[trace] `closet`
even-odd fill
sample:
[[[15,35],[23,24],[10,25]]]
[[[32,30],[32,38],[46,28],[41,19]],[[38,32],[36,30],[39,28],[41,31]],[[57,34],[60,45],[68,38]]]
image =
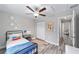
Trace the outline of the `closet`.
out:
[[[38,30],[36,30],[37,34],[37,38],[45,40],[45,22],[37,22],[36,26],[37,24],[36,28],[37,27],[36,29]]]

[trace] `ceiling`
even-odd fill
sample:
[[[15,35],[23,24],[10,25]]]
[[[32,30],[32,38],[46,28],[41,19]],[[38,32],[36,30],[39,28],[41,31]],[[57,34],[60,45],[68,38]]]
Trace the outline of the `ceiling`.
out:
[[[40,5],[29,5],[32,9],[35,9],[37,6],[40,10],[42,7],[46,7],[46,11],[45,11],[41,13],[48,15],[46,17],[52,17],[61,15],[63,13],[68,13],[66,12],[71,13],[71,9],[69,8],[74,4],[42,4]],[[30,10],[25,7],[26,5],[27,7],[27,4],[0,4],[0,11],[8,12],[11,13],[23,16],[31,18],[34,18],[33,14]],[[45,18],[41,16],[40,16],[38,17],[41,18]]]

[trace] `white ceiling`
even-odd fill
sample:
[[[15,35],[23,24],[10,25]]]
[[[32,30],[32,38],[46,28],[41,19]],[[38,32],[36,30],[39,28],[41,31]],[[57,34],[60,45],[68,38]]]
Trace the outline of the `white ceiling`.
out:
[[[65,12],[66,12],[66,13],[71,11],[70,6],[72,6],[72,4],[43,4],[41,5],[31,5],[29,6],[33,9],[35,9],[37,6],[40,10],[42,7],[46,7],[46,11],[42,12],[47,15],[46,17],[58,16],[59,15]],[[15,14],[20,15],[27,17],[34,18],[33,14],[28,14],[33,12],[30,11],[30,10],[25,7],[27,5],[23,4],[0,4],[0,11],[3,11]],[[39,16],[39,18],[42,18],[42,16]]]

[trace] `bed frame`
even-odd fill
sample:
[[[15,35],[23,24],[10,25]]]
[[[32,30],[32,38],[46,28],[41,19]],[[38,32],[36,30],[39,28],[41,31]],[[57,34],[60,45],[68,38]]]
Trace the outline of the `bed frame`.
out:
[[[23,38],[23,31],[21,30],[15,30],[13,31],[7,31],[6,34],[6,42],[8,39],[8,35],[15,34],[21,33]]]
[[[23,31],[21,30],[14,30],[12,31],[7,31],[6,34],[6,43],[9,38],[8,39],[8,35],[21,33],[23,38]],[[33,43],[36,45],[36,52],[34,52],[34,54],[38,54],[38,44],[37,43]]]

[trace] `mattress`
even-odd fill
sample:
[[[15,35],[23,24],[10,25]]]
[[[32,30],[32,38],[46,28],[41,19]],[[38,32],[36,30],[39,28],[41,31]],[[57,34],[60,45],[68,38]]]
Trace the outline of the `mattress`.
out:
[[[8,39],[6,46],[7,49],[13,46],[19,45],[29,42],[27,39],[23,38],[21,38],[21,39],[13,41],[10,39]]]
[[[8,40],[6,46],[6,50],[5,54],[34,54],[32,53],[36,52],[37,48],[37,44],[35,44],[27,40],[28,39],[21,38],[21,39],[13,41],[10,41],[11,39]]]
[[[14,54],[37,54],[37,50],[38,46],[35,44],[32,45],[19,51]]]
[[[14,46],[11,47],[6,50],[5,54],[24,54],[25,53],[30,54],[36,51],[36,44],[35,46],[32,42],[28,42],[26,43]]]

